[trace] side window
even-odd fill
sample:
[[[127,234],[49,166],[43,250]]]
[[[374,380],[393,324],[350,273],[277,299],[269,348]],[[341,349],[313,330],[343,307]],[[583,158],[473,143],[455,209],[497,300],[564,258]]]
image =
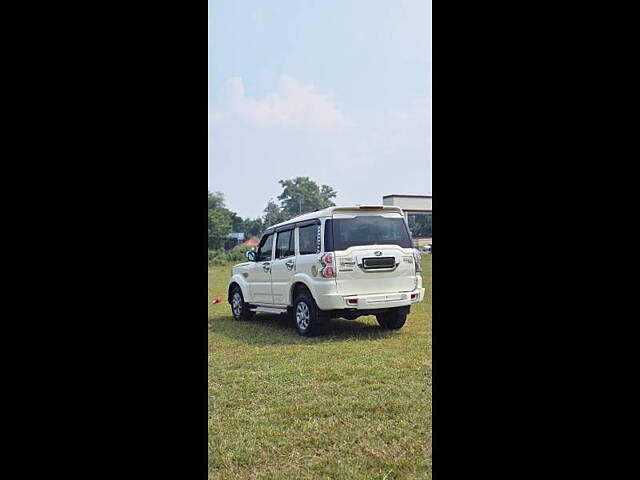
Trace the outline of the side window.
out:
[[[318,233],[319,225],[310,225],[303,227],[299,228],[299,250],[301,255],[308,254],[314,254],[319,252],[318,243]]]
[[[288,257],[294,255],[293,246],[293,230],[288,230],[277,234],[276,247],[276,259]]]
[[[256,257],[256,261],[272,261],[273,234],[269,234],[266,238],[261,244],[258,250]]]

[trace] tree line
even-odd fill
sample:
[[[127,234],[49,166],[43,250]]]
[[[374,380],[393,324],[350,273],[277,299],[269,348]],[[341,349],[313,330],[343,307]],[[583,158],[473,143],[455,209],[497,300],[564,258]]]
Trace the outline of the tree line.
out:
[[[227,237],[232,232],[244,233],[245,238],[260,236],[263,231],[270,226],[286,221],[301,214],[336,205],[333,201],[337,193],[328,185],[319,185],[308,177],[297,177],[292,179],[278,181],[283,191],[277,198],[278,202],[270,199],[264,209],[262,216],[255,218],[243,218],[226,207],[223,192],[208,192],[208,248],[214,250],[228,249],[235,245],[236,241]],[[409,215],[408,225],[413,237],[432,237],[432,215]]]
[[[229,234],[233,232],[244,233],[246,238],[259,235],[269,226],[286,221],[301,214],[336,205],[333,201],[337,193],[328,185],[319,185],[308,177],[298,177],[291,179],[278,181],[282,188],[282,192],[277,198],[278,202],[270,199],[263,211],[263,216],[256,218],[242,218],[226,207],[223,192],[208,192],[208,248],[214,250],[228,248],[235,244],[235,240],[227,238]]]

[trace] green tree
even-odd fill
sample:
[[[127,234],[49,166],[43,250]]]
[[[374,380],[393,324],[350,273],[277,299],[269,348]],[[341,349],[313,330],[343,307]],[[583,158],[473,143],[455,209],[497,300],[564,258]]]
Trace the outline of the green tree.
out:
[[[232,226],[232,232],[240,232],[244,233],[245,231],[245,220],[244,220],[234,212],[230,211],[229,210],[229,214]]]
[[[262,233],[265,228],[264,221],[260,218],[252,219],[248,218],[244,220],[244,229],[243,231],[247,237],[258,236]]]
[[[214,193],[208,192],[208,209],[210,210],[220,208],[224,208],[225,206],[224,199],[224,195],[220,192],[216,192]]]
[[[285,214],[280,206],[271,199],[268,203],[264,210],[263,223],[265,228],[285,221],[292,217]]]
[[[208,192],[208,249],[219,249],[223,248],[226,237],[232,230],[232,219],[231,212],[225,208],[223,193],[219,192],[212,193]]]
[[[287,220],[303,213],[311,212],[317,209],[321,209],[336,205],[331,199],[336,198],[336,193],[330,186],[324,185],[320,186],[315,182],[306,177],[298,177],[288,180],[280,180],[279,183],[283,188],[283,192],[278,197],[282,205],[281,209]]]

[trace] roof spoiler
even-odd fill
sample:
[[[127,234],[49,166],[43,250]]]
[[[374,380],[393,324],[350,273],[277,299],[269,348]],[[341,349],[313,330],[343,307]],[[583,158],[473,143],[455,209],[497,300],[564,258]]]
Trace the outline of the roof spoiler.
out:
[[[396,212],[402,214],[403,212],[401,208],[397,206],[381,205],[383,206],[365,205],[357,205],[352,207],[333,207],[332,210],[334,212],[347,211],[351,212],[364,210],[369,211],[376,211],[376,210],[388,212]]]

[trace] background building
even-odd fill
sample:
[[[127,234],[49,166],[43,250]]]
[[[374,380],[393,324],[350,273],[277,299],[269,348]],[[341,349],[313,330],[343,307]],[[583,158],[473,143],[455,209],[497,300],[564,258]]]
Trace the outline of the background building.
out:
[[[432,244],[432,195],[408,195],[392,194],[383,196],[383,205],[399,206],[403,211],[413,237],[415,247],[421,248]]]

